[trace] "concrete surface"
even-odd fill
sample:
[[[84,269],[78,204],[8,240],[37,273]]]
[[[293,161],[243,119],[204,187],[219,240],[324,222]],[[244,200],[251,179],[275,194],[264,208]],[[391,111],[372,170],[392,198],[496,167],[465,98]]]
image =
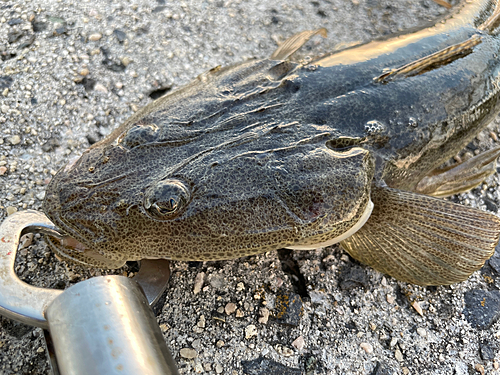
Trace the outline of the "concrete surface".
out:
[[[102,138],[139,108],[152,100],[149,94],[182,86],[199,74],[219,64],[228,65],[251,57],[268,57],[282,40],[301,30],[324,27],[330,32],[327,39],[316,38],[301,51],[301,55],[320,55],[343,45],[371,39],[428,23],[447,11],[430,0],[412,1],[365,0],[269,1],[154,1],[120,0],[106,1],[3,1],[0,5],[0,115],[0,220],[13,210],[40,209],[45,188],[52,175],[70,159],[79,155],[92,143]],[[233,261],[198,263],[174,262],[165,304],[158,307],[158,322],[182,374],[207,373],[240,374],[452,374],[497,373],[500,330],[498,315],[500,279],[494,264],[473,275],[468,281],[449,287],[424,288],[397,282],[355,262],[336,247],[305,252],[274,252]],[[40,330],[0,318],[0,374],[49,374]],[[21,249],[16,268],[22,279],[36,285],[63,289],[87,277],[104,273],[59,262],[37,235],[32,244]],[[499,180],[497,174],[473,192],[453,198],[462,203],[496,211],[500,200],[497,188]],[[472,147],[487,148],[495,143],[499,129],[496,121]],[[469,317],[481,303],[488,308],[480,323]],[[138,269],[132,264],[115,272],[131,275]]]

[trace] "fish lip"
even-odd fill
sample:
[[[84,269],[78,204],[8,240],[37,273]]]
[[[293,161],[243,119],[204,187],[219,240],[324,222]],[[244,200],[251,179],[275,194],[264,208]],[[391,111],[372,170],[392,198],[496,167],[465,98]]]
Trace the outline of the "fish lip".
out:
[[[61,232],[62,236],[61,244],[64,246],[63,241],[68,240],[73,240],[82,245],[87,249],[92,248],[86,242],[82,236],[75,229],[64,222],[60,217],[59,213],[53,213],[50,217],[50,219],[55,225],[60,232]]]

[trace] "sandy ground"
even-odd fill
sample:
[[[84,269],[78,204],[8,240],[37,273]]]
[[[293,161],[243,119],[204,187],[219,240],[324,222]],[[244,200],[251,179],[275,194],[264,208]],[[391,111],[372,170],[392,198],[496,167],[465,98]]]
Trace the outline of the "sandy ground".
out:
[[[201,73],[218,65],[227,65],[253,57],[262,58],[270,55],[280,42],[298,31],[324,26],[330,32],[327,39],[316,38],[302,50],[302,55],[319,55],[343,45],[371,39],[425,24],[447,11],[430,0],[412,1],[363,0],[273,1],[185,1],[181,2],[120,0],[106,2],[52,1],[3,1],[0,6],[0,116],[0,220],[13,210],[40,209],[46,185],[58,169],[106,134],[159,93],[182,86]],[[353,261],[337,247],[305,252],[274,252],[233,261],[198,263],[174,262],[165,304],[157,308],[158,322],[182,373],[267,374],[452,374],[495,373],[500,326],[494,322],[498,316],[500,278],[492,265],[473,275],[468,281],[449,287],[424,288],[397,282]],[[0,318],[0,374],[50,374],[40,330]],[[25,280],[36,285],[63,289],[85,278],[104,273],[59,262],[37,236],[33,244],[20,252],[16,270]],[[495,174],[481,187],[454,199],[468,205],[496,211],[500,200],[497,188],[499,179]],[[489,306],[482,326],[463,312],[468,301],[475,296]],[[495,122],[471,148],[489,148],[497,140],[498,126]],[[195,358],[183,358],[182,348],[194,349]],[[130,275],[137,270],[130,264],[118,272]],[[202,281],[200,293],[194,293],[195,279]]]

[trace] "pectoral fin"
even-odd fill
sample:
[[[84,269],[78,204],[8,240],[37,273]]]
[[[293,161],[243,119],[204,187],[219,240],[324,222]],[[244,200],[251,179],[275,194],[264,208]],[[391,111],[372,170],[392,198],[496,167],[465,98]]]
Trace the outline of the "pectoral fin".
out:
[[[370,266],[399,280],[420,285],[447,285],[465,280],[473,272],[481,267],[487,259],[491,257],[499,240],[500,230],[500,219],[492,214],[443,200],[423,195],[387,188],[373,187],[372,192],[374,207],[372,214],[364,226],[349,238],[341,242],[342,247],[354,258]]]

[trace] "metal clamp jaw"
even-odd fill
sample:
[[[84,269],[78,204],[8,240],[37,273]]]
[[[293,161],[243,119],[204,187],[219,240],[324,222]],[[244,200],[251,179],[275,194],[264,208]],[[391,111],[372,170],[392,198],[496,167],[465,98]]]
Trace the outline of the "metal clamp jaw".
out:
[[[157,324],[156,319],[149,305],[154,304],[165,291],[170,274],[169,262],[165,260],[150,260],[142,261],[140,270],[133,279],[122,276],[99,276],[80,282],[64,291],[31,286],[20,280],[14,270],[15,259],[21,236],[27,233],[40,232],[61,238],[61,234],[42,212],[28,210],[16,213],[6,218],[0,226],[0,315],[50,331],[50,337],[45,336],[53,342],[56,360],[51,356],[53,371],[57,374],[136,374],[140,373],[155,374],[179,374]]]

